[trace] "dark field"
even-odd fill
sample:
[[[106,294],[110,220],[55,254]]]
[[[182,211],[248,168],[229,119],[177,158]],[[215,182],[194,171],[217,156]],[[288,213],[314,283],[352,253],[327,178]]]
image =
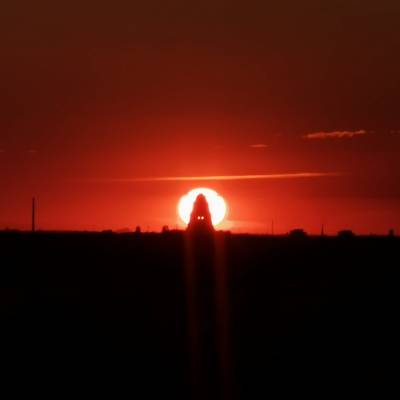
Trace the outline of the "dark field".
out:
[[[211,399],[216,398],[252,399],[264,398],[274,393],[317,394],[321,399],[330,394],[358,394],[376,389],[381,392],[396,382],[399,335],[398,329],[399,239],[386,237],[315,238],[263,237],[219,234],[215,237],[189,238],[180,233],[152,234],[29,234],[0,232],[0,300],[2,363],[13,378],[21,385],[57,399],[61,394],[118,397],[120,391],[133,398]]]

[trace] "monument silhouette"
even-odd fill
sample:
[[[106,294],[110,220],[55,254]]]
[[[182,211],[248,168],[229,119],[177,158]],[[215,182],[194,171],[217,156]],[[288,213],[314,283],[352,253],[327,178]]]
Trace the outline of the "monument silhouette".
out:
[[[201,232],[213,232],[214,230],[209,209],[208,203],[205,196],[203,194],[199,194],[196,199],[194,203],[193,208],[188,226],[188,231]]]

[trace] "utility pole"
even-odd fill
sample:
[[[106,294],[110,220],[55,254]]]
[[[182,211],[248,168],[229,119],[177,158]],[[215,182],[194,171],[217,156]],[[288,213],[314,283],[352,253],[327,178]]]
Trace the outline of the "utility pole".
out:
[[[34,196],[32,199],[32,232],[34,233],[36,229],[36,200]]]

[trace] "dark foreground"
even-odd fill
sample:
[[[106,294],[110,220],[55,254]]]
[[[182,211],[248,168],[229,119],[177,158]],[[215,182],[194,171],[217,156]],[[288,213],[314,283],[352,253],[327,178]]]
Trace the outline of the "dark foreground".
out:
[[[134,235],[90,234],[36,234],[0,233],[0,303],[2,364],[8,371],[2,381],[16,380],[15,387],[28,387],[32,392],[57,398],[60,394],[117,397],[122,393],[134,398],[211,399],[258,399],[274,394],[317,394],[321,399],[331,394],[344,395],[364,393],[396,387],[399,333],[398,327],[399,243],[397,238],[362,237],[350,238],[302,238],[219,235],[214,239],[191,240],[180,233]]]

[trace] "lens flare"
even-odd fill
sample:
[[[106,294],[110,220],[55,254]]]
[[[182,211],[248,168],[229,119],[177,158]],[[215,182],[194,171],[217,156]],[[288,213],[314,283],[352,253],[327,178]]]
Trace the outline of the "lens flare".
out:
[[[224,219],[226,215],[227,211],[227,206],[225,200],[215,191],[211,189],[205,188],[196,188],[187,193],[186,195],[182,196],[178,204],[177,211],[178,209],[178,214],[182,221],[188,224],[190,220],[190,216],[192,211],[194,202],[199,194],[203,194],[205,196],[208,203],[211,216],[212,224],[215,226],[221,223]]]

